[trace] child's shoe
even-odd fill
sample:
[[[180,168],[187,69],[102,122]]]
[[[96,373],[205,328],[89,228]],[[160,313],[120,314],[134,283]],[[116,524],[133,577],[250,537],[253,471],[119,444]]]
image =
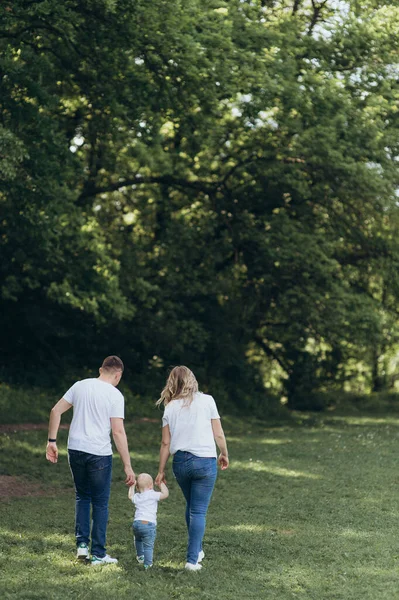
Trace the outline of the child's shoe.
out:
[[[198,571],[202,569],[202,565],[197,562],[196,564],[188,563],[188,561],[185,565],[185,569],[189,571]]]
[[[140,556],[137,556],[136,558],[138,563],[140,564],[144,564],[144,555]]]
[[[152,568],[153,565],[152,564],[148,565],[144,564],[144,569],[147,570],[150,568]]]

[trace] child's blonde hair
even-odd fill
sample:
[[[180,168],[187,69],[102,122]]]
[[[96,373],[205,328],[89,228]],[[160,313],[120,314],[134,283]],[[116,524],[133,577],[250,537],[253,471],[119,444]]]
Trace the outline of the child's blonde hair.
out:
[[[153,479],[150,474],[144,473],[142,473],[138,475],[136,485],[138,493],[153,486]]]
[[[170,373],[160,397],[156,403],[158,406],[162,404],[165,406],[174,399],[184,399],[188,405],[191,403],[193,399],[194,393],[198,392],[198,383],[192,371],[187,366],[175,366]]]

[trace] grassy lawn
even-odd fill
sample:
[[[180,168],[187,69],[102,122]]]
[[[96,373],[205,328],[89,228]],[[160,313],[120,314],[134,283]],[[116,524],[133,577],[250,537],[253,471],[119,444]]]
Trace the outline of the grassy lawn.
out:
[[[46,463],[44,455],[46,431],[24,431],[1,434],[2,473],[21,477],[41,486],[43,495],[6,499],[0,502],[1,553],[0,558],[0,589],[2,598],[37,599],[64,599],[207,600],[256,599],[379,600],[399,598],[399,480],[398,463],[399,417],[341,417],[328,415],[317,419],[306,419],[303,425],[269,428],[265,425],[230,419],[224,421],[232,460],[231,469],[219,475],[210,509],[204,548],[206,555],[201,573],[184,572],[186,536],[182,495],[169,470],[170,498],[160,505],[154,568],[146,573],[135,561],[131,531],[132,508],[128,501],[119,459],[115,459],[108,534],[108,552],[119,558],[119,564],[95,569],[76,563],[73,532],[74,496],[65,452],[67,431],[60,432],[61,457],[57,466]],[[126,425],[135,470],[156,473],[160,428],[158,424],[145,422]]]

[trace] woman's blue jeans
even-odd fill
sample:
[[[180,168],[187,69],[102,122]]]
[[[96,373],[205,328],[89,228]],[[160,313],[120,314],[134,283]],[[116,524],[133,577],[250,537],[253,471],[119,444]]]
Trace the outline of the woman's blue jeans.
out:
[[[144,566],[150,566],[153,564],[153,553],[156,534],[156,524],[152,522],[136,520],[133,523],[134,538],[137,556],[144,556]]]
[[[198,457],[189,452],[177,451],[174,456],[173,461],[173,472],[186,500],[186,520],[188,531],[188,538],[187,561],[192,564],[197,564],[199,552],[202,548],[202,542],[205,530],[206,522],[206,516],[217,476],[217,469],[216,458],[208,458]]]
[[[105,543],[108,518],[108,506],[110,493],[112,470],[112,455],[104,456],[99,456],[75,450],[68,450],[69,462],[75,486],[76,498],[75,527],[76,544],[83,543],[89,545],[91,532],[91,554],[102,559],[106,553]],[[92,507],[92,522],[90,517]]]

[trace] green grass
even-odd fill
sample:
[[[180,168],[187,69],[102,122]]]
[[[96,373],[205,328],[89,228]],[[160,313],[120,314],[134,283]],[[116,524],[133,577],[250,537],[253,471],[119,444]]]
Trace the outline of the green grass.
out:
[[[1,435],[2,474],[18,475],[41,485],[49,496],[15,498],[0,503],[1,552],[0,557],[0,589],[2,598],[43,599],[194,600],[270,599],[339,600],[391,600],[399,597],[399,481],[398,458],[399,419],[391,416],[329,416],[304,418],[304,424],[271,429],[259,423],[227,419],[223,422],[228,435],[232,464],[229,470],[219,475],[209,512],[205,543],[204,569],[199,573],[184,573],[186,536],[182,495],[169,471],[170,497],[160,505],[154,569],[146,573],[135,561],[131,532],[132,509],[128,501],[119,459],[115,457],[108,537],[108,551],[119,558],[119,565],[95,569],[78,564],[74,557],[74,495],[66,459],[66,431],[60,432],[60,446],[63,450],[58,466],[50,465],[44,460],[45,432],[20,432]],[[156,472],[160,426],[151,422],[126,425],[136,471]]]

